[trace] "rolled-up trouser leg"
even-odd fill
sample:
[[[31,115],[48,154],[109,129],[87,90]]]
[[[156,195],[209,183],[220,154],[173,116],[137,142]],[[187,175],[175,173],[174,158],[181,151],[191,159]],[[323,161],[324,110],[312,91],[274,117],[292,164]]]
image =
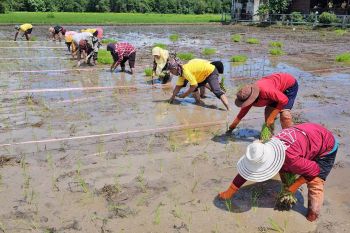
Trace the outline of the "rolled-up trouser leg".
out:
[[[316,177],[311,181],[307,182],[308,192],[308,212],[306,218],[310,221],[315,221],[318,217],[320,213],[321,208],[323,204],[324,198],[324,180],[318,177]]]
[[[288,128],[292,126],[293,126],[293,121],[292,117],[291,110],[287,109],[285,109],[281,111],[280,116],[280,121],[282,129]]]
[[[226,94],[221,90],[219,80],[218,81],[219,74],[216,68],[215,68],[213,72],[208,76],[206,80],[209,85],[211,90],[215,95],[216,97],[220,99],[221,96],[224,94]]]

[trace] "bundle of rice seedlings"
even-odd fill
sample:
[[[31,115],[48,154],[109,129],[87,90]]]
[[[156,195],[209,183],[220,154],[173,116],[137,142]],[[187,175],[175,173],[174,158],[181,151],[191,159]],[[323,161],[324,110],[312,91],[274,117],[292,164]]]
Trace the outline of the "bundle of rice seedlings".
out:
[[[286,211],[290,210],[297,201],[295,194],[294,194],[289,191],[288,192],[288,187],[292,185],[296,180],[296,175],[294,174],[288,173],[284,173],[282,179],[283,183],[282,188],[280,192],[277,197],[277,199],[275,205],[275,209],[281,210],[282,211],[286,210]]]
[[[260,140],[264,143],[270,140],[273,135],[273,130],[274,126],[270,127],[267,126],[265,122],[262,127],[262,129],[260,135]]]
[[[226,94],[227,90],[226,87],[224,81],[225,83],[225,77],[222,77],[220,82],[220,86],[221,90],[223,90]]]

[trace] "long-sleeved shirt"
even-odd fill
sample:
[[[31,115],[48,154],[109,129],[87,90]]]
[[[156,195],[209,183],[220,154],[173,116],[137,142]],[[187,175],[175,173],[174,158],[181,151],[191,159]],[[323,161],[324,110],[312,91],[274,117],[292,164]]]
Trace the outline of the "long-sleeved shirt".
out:
[[[78,33],[74,34],[72,38],[74,43],[79,44],[80,41],[83,40],[87,40],[90,44],[91,42],[91,40],[93,36],[91,33],[87,32],[81,32],[83,33]]]
[[[201,59],[191,59],[187,64],[183,65],[183,71],[181,77],[179,77],[177,82],[176,85],[181,86],[185,85],[184,84],[185,78],[190,84],[191,85],[197,85],[197,84],[202,82],[215,70],[215,66],[210,63],[209,61]]]
[[[112,52],[112,54],[114,61],[117,61],[117,64],[120,64],[124,58],[125,57],[129,57],[131,53],[136,52],[136,48],[132,45],[130,43],[124,42],[120,42],[115,44],[115,51]]]
[[[30,29],[34,27],[30,24],[26,23],[27,24],[22,24],[19,29],[21,32],[25,32]]]
[[[262,107],[277,103],[276,109],[282,110],[284,106],[288,103],[288,98],[283,92],[294,85],[296,81],[292,75],[285,73],[277,73],[264,77],[256,82],[258,86],[260,91],[259,93],[258,100],[252,104],[246,107],[242,108],[237,116],[240,121],[249,111],[252,106],[258,107]]]
[[[280,171],[283,172],[287,172],[300,175],[309,180],[310,180],[319,175],[320,171],[320,167],[315,160],[319,157],[326,156],[332,151],[336,143],[334,136],[331,132],[322,126],[314,123],[304,123],[283,130],[278,134],[275,137],[282,141],[287,148],[285,152],[286,154],[284,163]],[[243,177],[238,174],[233,181],[233,184],[240,188],[246,181]]]

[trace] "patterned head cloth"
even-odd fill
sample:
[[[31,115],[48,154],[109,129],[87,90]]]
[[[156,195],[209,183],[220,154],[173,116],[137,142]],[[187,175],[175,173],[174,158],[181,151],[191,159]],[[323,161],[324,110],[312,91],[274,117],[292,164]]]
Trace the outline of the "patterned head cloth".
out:
[[[171,55],[168,60],[167,66],[167,70],[173,71],[175,70],[177,71],[173,73],[177,75],[181,75],[182,73],[182,64],[179,58],[175,57],[171,57]]]

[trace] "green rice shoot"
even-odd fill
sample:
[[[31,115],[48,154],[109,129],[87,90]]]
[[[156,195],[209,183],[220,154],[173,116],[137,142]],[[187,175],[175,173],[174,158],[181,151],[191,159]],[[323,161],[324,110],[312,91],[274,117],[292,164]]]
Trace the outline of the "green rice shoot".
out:
[[[337,36],[342,36],[346,34],[348,32],[345,30],[341,29],[337,29],[334,31]]]
[[[29,40],[30,41],[37,41],[37,37],[35,36],[31,36]]]
[[[284,54],[283,50],[279,48],[273,48],[269,50],[269,54],[275,56],[280,56]]]
[[[241,63],[246,62],[248,59],[249,58],[245,55],[235,55],[233,56],[232,56],[230,60],[232,61],[230,62],[234,62]]]
[[[98,63],[103,64],[113,64],[113,59],[109,51],[105,50],[101,50],[103,49],[99,50],[98,55]]]
[[[169,39],[173,42],[177,42],[179,39],[180,38],[178,34],[173,34],[169,36]]]
[[[253,44],[260,44],[260,40],[259,40],[256,38],[248,38],[246,41],[246,43]]]
[[[164,49],[167,49],[167,45],[160,43],[156,43],[152,46],[154,47],[152,48],[157,47]]]
[[[102,44],[117,43],[118,41],[114,39],[110,38],[105,38],[107,39],[102,39],[101,42]]]
[[[148,67],[149,68],[147,68],[144,70],[145,76],[150,77],[151,77],[153,73],[153,69]]]
[[[270,47],[277,48],[282,48],[283,46],[283,42],[277,41],[271,41],[269,44]]]
[[[227,90],[227,89],[225,85],[225,79],[227,78],[223,77],[222,77],[220,82],[220,86],[221,90],[223,90],[226,94]]]
[[[216,49],[212,48],[204,48],[202,52],[203,55],[208,56],[212,55],[216,53]]]
[[[260,136],[260,140],[264,143],[268,142],[271,138],[273,136],[272,129],[265,124],[267,123],[264,123],[261,130]]]
[[[179,53],[178,52],[177,57],[181,59],[181,60],[188,61],[192,59],[194,59],[194,54],[192,53]]]
[[[345,53],[340,54],[336,56],[336,61],[339,62],[343,62],[350,63],[350,54],[349,52],[345,52]]]
[[[233,42],[237,42],[236,43],[241,41],[242,40],[242,36],[239,34],[235,34],[231,36],[231,39]]]

